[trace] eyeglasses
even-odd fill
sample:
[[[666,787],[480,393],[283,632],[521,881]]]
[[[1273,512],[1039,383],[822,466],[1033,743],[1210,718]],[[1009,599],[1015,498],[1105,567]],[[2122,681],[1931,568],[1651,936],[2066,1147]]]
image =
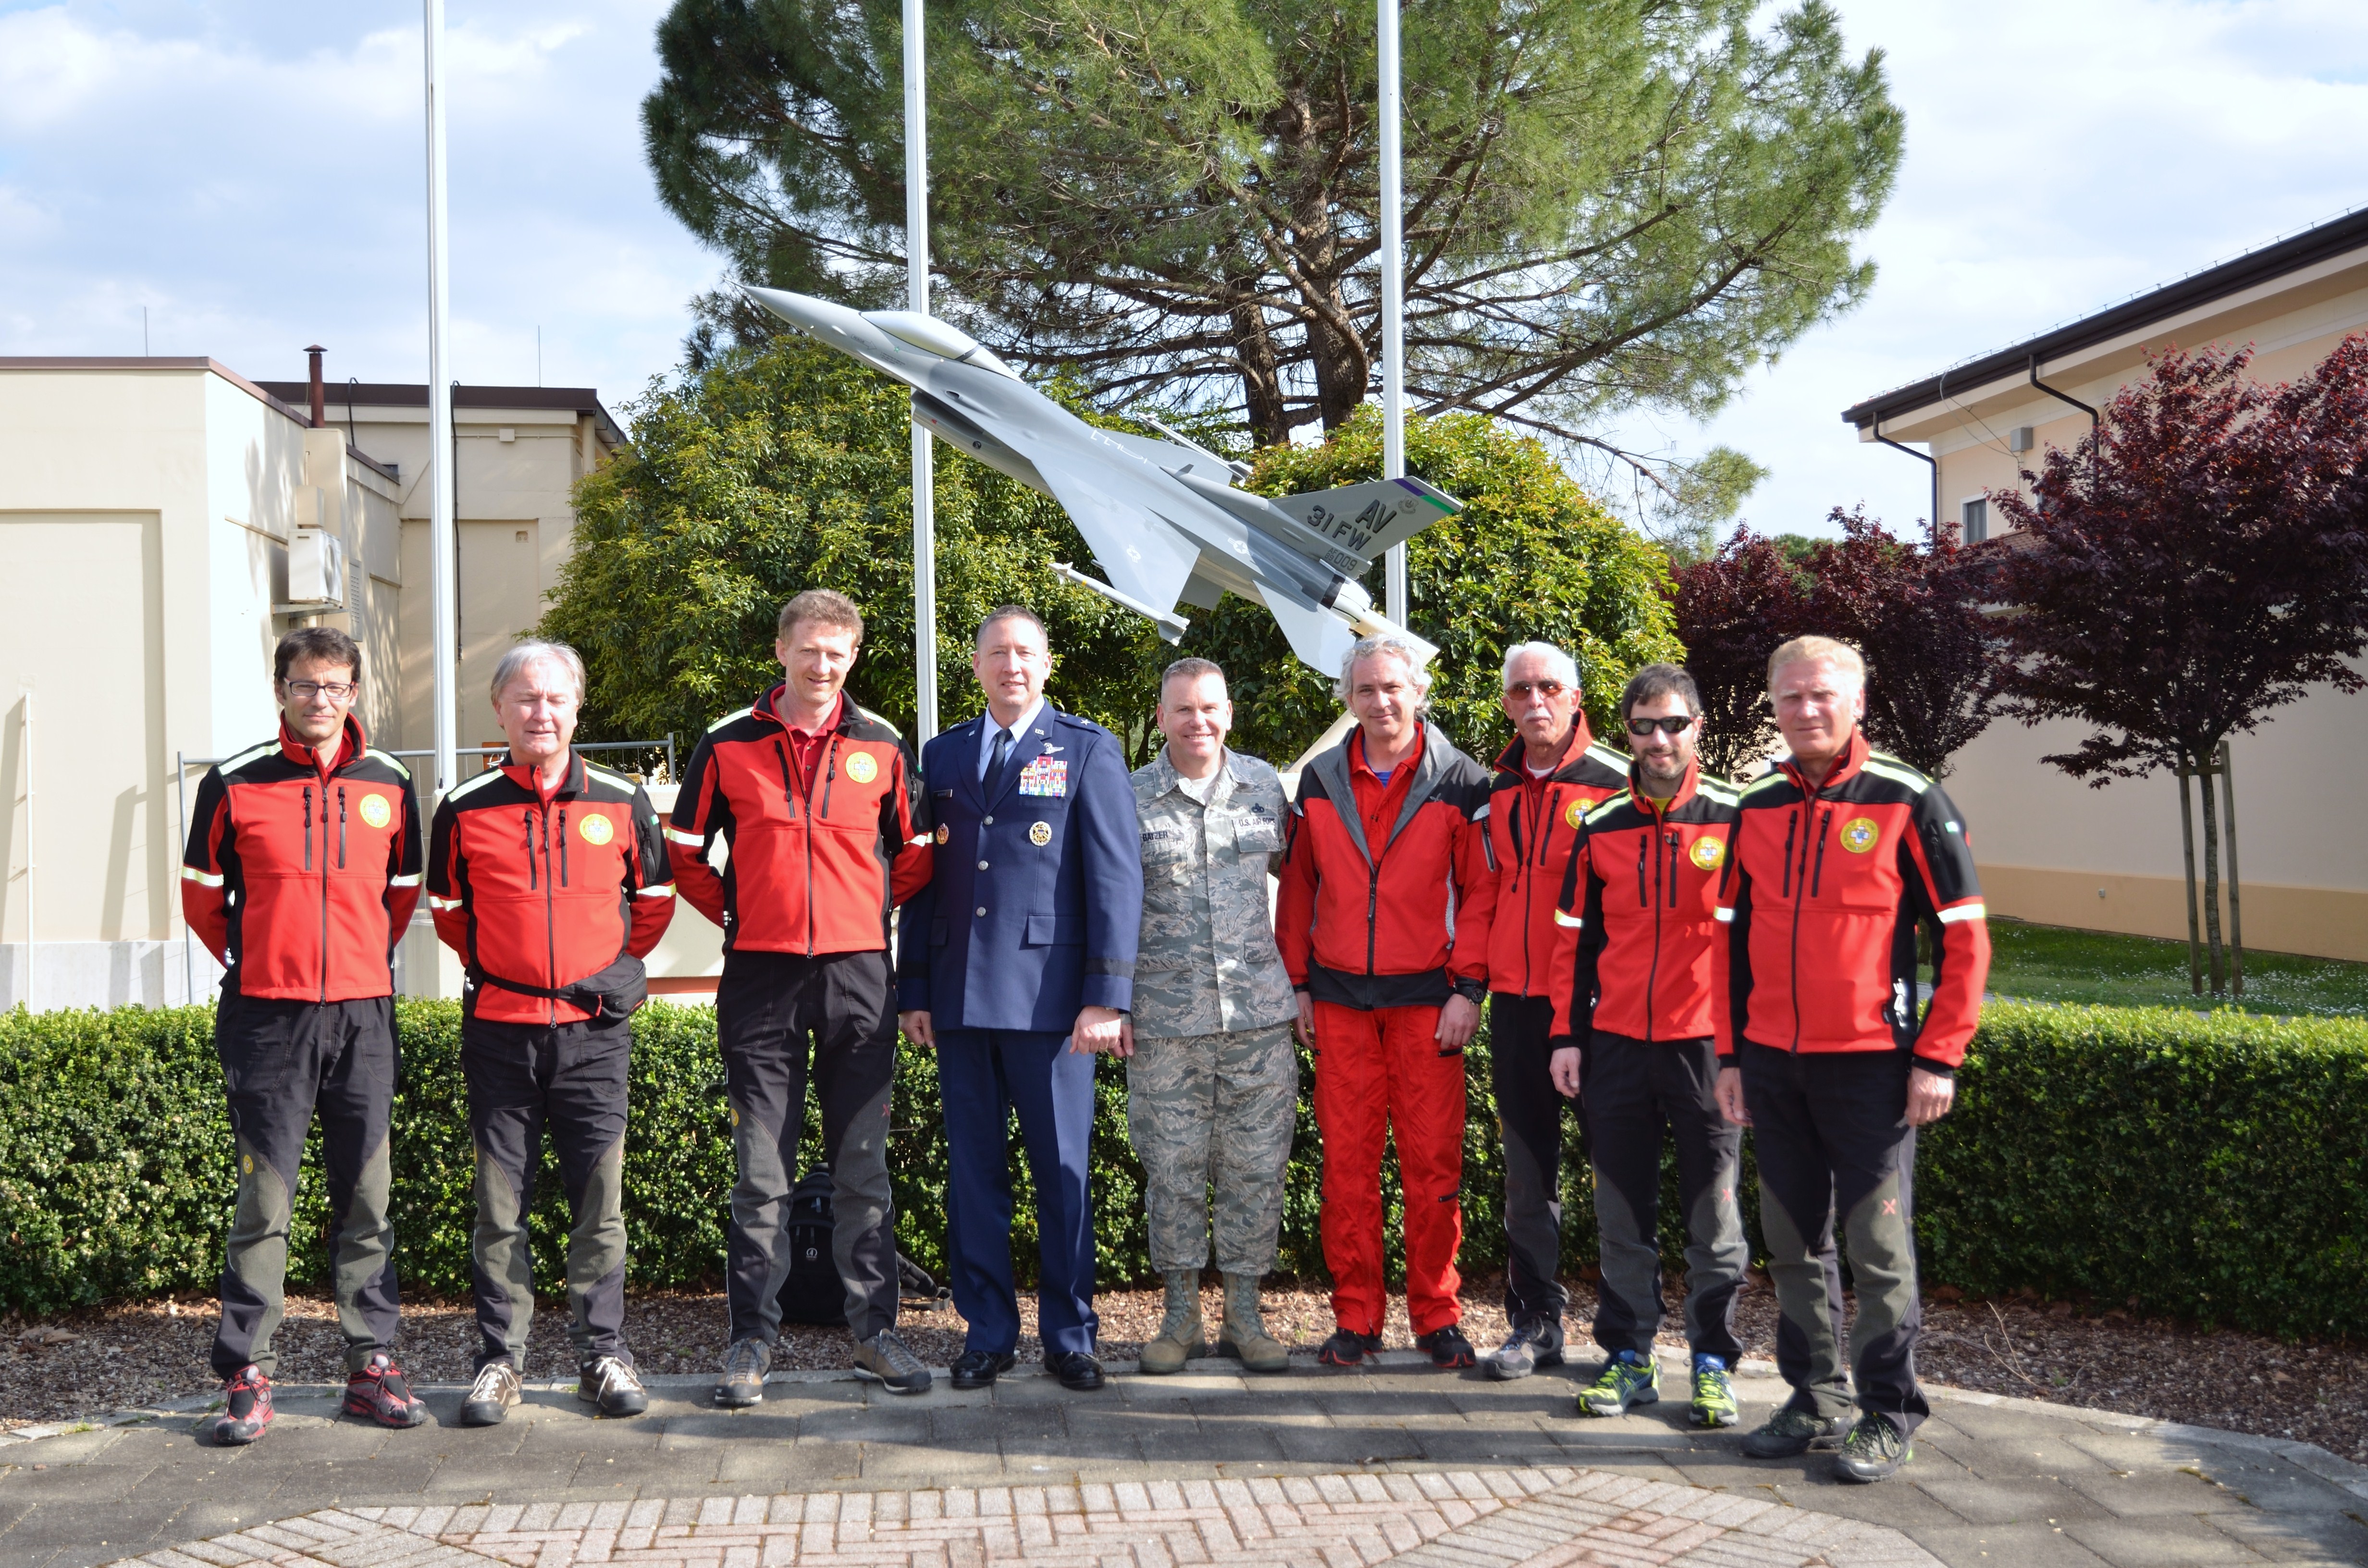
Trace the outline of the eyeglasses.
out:
[[[1533,692],[1547,699],[1558,696],[1566,689],[1565,684],[1557,680],[1549,679],[1533,682],[1517,682],[1507,685],[1504,689],[1507,696],[1525,699]]]
[[[334,703],[344,703],[350,700],[359,690],[358,683],[324,683],[307,681],[285,681],[281,684],[287,695],[300,701],[310,701],[316,696],[324,697]]]
[[[1628,734],[1637,737],[1650,736],[1657,728],[1663,733],[1675,735],[1682,733],[1696,722],[1692,716],[1667,716],[1656,718],[1631,718],[1625,722]]]

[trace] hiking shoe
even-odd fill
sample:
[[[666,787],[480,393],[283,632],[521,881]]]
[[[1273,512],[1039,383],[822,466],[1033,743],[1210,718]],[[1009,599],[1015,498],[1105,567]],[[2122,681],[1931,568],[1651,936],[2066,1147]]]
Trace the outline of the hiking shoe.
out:
[[[1457,1324],[1449,1324],[1416,1337],[1416,1346],[1429,1355],[1433,1365],[1442,1369],[1454,1369],[1474,1367],[1476,1359],[1474,1348]]]
[[[743,1408],[762,1403],[764,1384],[771,1358],[771,1346],[760,1337],[751,1336],[732,1342],[723,1359],[722,1377],[712,1392],[714,1404],[728,1408]]]
[[[222,1384],[225,1408],[211,1427],[211,1440],[218,1445],[237,1446],[254,1443],[269,1425],[274,1414],[270,1379],[256,1367],[249,1364]]]
[[[1530,1376],[1537,1368],[1562,1365],[1565,1340],[1559,1322],[1548,1319],[1530,1319],[1515,1324],[1505,1344],[1480,1360],[1490,1380],[1511,1381]]]
[[[1608,1417],[1622,1415],[1632,1405],[1657,1403],[1657,1364],[1632,1350],[1618,1351],[1605,1363],[1596,1381],[1577,1396],[1577,1408],[1581,1415]]]
[[[1886,1416],[1870,1411],[1862,1415],[1848,1433],[1833,1469],[1837,1481],[1863,1483],[1887,1479],[1913,1458],[1913,1449],[1903,1433]]]
[[[602,1355],[580,1365],[578,1398],[596,1404],[601,1415],[609,1417],[636,1416],[647,1410],[647,1395],[631,1362],[613,1355]]]
[[[342,1409],[347,1414],[363,1416],[389,1428],[406,1429],[422,1424],[429,1418],[425,1403],[411,1393],[404,1374],[386,1352],[376,1352],[366,1366],[349,1375]]]
[[[1742,1452],[1749,1457],[1768,1459],[1789,1458],[1805,1452],[1815,1445],[1842,1435],[1848,1423],[1845,1416],[1821,1417],[1788,1405],[1776,1411],[1762,1426],[1745,1436],[1740,1445]]]
[[[931,1373],[891,1329],[883,1329],[857,1345],[853,1364],[860,1377],[871,1378],[882,1383],[892,1393],[909,1394],[926,1393],[933,1384]]]
[[[507,1359],[492,1361],[480,1369],[459,1412],[460,1424],[466,1426],[484,1426],[502,1424],[509,1409],[521,1402],[520,1380],[516,1368]]]
[[[1382,1335],[1362,1334],[1341,1327],[1337,1329],[1319,1348],[1317,1358],[1321,1365],[1345,1368],[1360,1366],[1379,1354],[1382,1348]]]
[[[1736,1426],[1739,1420],[1739,1408],[1733,1394],[1724,1358],[1698,1353],[1692,1362],[1692,1395],[1687,1409],[1688,1419],[1692,1426],[1717,1428]]]

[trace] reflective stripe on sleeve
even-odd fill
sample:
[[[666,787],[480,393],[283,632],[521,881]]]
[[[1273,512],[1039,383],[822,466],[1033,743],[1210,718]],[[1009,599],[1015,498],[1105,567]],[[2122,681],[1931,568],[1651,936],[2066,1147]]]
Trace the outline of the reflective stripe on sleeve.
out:
[[[674,897],[676,890],[673,882],[644,887],[636,890],[634,896],[645,898],[652,897]]]
[[[221,875],[210,875],[195,868],[184,866],[181,870],[182,879],[207,887],[222,887],[224,883],[224,877]]]
[[[418,874],[392,876],[387,882],[390,887],[410,887],[419,885],[423,878]]]
[[[1939,912],[1939,918],[1942,924],[1986,918],[1986,904],[1980,901],[1951,907]]]
[[[1558,909],[1554,915],[1554,923],[1559,926],[1577,929],[1583,928],[1584,923],[1582,918],[1572,916]]]
[[[432,911],[458,910],[463,907],[463,900],[443,898],[430,893],[428,900]]]
[[[666,837],[672,842],[688,847],[698,848],[703,847],[704,840],[701,835],[687,833],[675,829],[669,824],[664,830]]]
[[[1714,918],[1721,923],[1732,923],[1735,916],[1735,910],[1731,907],[1716,907],[1714,911]]]

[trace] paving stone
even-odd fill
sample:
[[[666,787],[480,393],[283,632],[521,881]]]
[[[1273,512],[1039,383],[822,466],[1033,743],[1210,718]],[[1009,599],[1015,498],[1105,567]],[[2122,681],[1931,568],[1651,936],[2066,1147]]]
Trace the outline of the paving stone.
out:
[[[2208,1523],[2271,1562],[2311,1562],[2368,1563],[2368,1527],[2357,1517],[2340,1513],[2247,1513],[2206,1515]]]
[[[2199,1517],[2158,1517],[2080,1521],[2065,1525],[2066,1533],[2118,1568],[2170,1568],[2174,1565],[2259,1562],[2260,1555],[2234,1538]]]
[[[2092,1498],[2059,1482],[2040,1478],[2024,1478],[1998,1481],[1919,1475],[1913,1482],[1914,1490],[1935,1499],[1966,1521],[1977,1525],[2043,1523],[2052,1526],[2077,1520],[2112,1517],[2111,1513]]]
[[[2202,1475],[2185,1471],[2151,1471],[2128,1473],[2108,1473],[2066,1477],[2068,1483],[2103,1506],[2110,1513],[2123,1517],[2169,1515],[2195,1515],[2245,1510],[2248,1506],[2226,1489]]]
[[[1927,1527],[1907,1532],[1918,1544],[1949,1564],[1963,1568],[1994,1564],[1998,1568],[2120,1568],[2061,1530],[2044,1525]]]

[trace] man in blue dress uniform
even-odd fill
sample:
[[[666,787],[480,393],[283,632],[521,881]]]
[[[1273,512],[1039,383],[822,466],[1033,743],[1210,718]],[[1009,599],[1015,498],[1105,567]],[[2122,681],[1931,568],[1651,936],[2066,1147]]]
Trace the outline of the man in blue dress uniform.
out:
[[[1040,1241],[1039,1325],[1046,1366],[1072,1391],[1100,1388],[1087,1165],[1096,1053],[1119,1049],[1121,1017],[1130,1007],[1144,891],[1133,793],[1118,739],[1098,724],[1051,710],[1042,695],[1052,665],[1044,625],[1032,612],[1008,604],[993,611],[978,630],[973,667],[988,701],[987,712],[929,741],[923,753],[927,828],[936,842],[933,881],[902,907],[898,971],[900,1026],[916,1045],[936,1048],[951,1165],[946,1201],[953,1301],[968,1323],[966,1350],[951,1370],[956,1389],[985,1388],[1013,1365],[1019,1326],[1008,1237],[1013,1206],[1006,1129],[1016,1108],[1036,1195]]]

